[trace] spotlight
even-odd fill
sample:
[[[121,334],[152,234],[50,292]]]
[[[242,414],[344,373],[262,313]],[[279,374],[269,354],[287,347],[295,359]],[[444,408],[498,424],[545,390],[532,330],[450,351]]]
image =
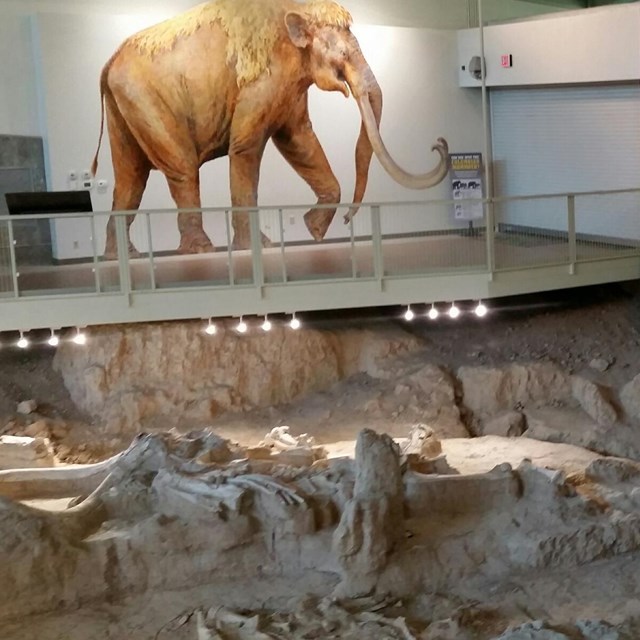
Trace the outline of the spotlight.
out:
[[[293,313],[293,316],[289,324],[292,329],[297,330],[301,327],[301,323],[299,319],[297,319],[295,313]]]
[[[454,304],[453,302],[447,314],[451,317],[449,318],[455,319],[459,317],[461,312],[459,308]]]
[[[264,321],[261,327],[263,331],[268,332],[270,331],[272,327],[272,323],[269,321],[267,316],[265,315]]]
[[[414,312],[411,309],[409,305],[407,308],[407,310],[404,315],[405,320],[408,321],[412,321],[415,316]]]
[[[58,337],[55,333],[53,329],[51,329],[51,335],[48,341],[48,344],[53,347],[58,346],[59,342],[59,338]]]
[[[432,320],[436,320],[439,316],[439,312],[433,303],[428,313],[428,318]]]
[[[478,304],[474,310],[474,312],[476,316],[481,318],[486,316],[488,312],[488,310],[486,306],[481,302],[483,301],[479,301]]]
[[[216,334],[217,332],[217,328],[215,324],[213,323],[211,319],[209,319],[208,323],[205,329],[205,333],[212,336]]]
[[[78,328],[76,328],[76,333],[72,340],[75,344],[80,345],[85,345],[87,340],[86,335]]]
[[[244,321],[242,316],[240,316],[240,319],[237,326],[236,327],[236,331],[239,333],[243,334],[247,332],[248,328],[247,324]]]
[[[20,338],[17,343],[17,346],[22,349],[26,349],[29,345],[29,343],[28,339],[24,336],[23,331],[20,331]]]

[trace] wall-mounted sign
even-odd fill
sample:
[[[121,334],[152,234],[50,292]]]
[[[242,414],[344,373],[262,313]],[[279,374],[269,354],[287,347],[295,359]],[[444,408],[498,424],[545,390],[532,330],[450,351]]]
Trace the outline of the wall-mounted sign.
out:
[[[504,68],[511,68],[513,63],[512,55],[510,54],[503,54],[505,55],[501,55],[501,66]]]
[[[462,201],[454,203],[454,216],[456,220],[473,220],[482,219],[484,214],[483,202],[474,202],[474,200],[482,200],[483,194],[482,163],[482,153],[465,153],[463,154],[451,154],[451,179],[453,199]]]

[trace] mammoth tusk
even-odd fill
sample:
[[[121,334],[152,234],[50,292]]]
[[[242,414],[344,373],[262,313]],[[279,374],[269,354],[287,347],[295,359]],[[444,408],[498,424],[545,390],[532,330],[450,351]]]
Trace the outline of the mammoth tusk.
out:
[[[440,155],[440,160],[437,166],[430,172],[423,174],[411,174],[404,170],[395,162],[386,148],[382,140],[368,96],[363,96],[357,101],[368,136],[376,156],[389,175],[397,182],[407,188],[420,190],[433,187],[440,183],[448,174],[450,166],[450,161],[447,141],[440,137],[431,149]]]

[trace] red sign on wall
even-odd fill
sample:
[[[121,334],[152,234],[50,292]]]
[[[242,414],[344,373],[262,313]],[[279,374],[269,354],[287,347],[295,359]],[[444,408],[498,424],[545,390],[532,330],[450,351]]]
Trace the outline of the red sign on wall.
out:
[[[510,54],[505,54],[501,56],[501,66],[504,68],[511,68],[512,66],[512,55]]]

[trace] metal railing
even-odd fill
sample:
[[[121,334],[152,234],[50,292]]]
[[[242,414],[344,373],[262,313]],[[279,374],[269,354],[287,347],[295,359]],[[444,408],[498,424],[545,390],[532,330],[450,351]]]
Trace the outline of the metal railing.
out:
[[[313,242],[302,218],[308,206],[259,207],[250,210],[250,243],[244,248],[233,248],[233,208],[200,208],[204,227],[217,249],[212,253],[178,255],[177,210],[140,210],[131,228],[131,239],[140,256],[129,256],[126,219],[133,212],[0,216],[0,303],[51,296],[124,294],[190,288],[238,288],[369,280],[379,282],[406,277],[502,272],[565,264],[571,274],[579,263],[640,256],[640,189],[630,189],[483,199],[484,218],[471,224],[453,222],[453,200],[363,204],[357,215],[343,225],[341,219],[350,206],[341,204],[323,242]],[[33,259],[23,241],[25,225],[45,219],[52,223],[51,260]],[[103,258],[106,221],[111,214],[115,217],[119,258],[110,261]],[[316,205],[316,211],[332,209],[336,205]],[[269,238],[269,246],[263,246],[263,234]]]

